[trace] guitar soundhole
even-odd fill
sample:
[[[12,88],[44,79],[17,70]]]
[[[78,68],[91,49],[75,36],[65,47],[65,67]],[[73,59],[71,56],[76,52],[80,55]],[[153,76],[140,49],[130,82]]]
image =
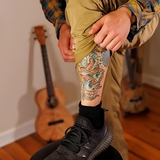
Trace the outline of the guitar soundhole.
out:
[[[47,102],[47,106],[50,108],[53,108],[57,106],[58,102],[56,98],[54,97],[50,97],[52,98],[49,98]]]
[[[142,100],[142,97],[137,97],[139,98],[131,99],[130,102],[138,102]]]
[[[65,122],[63,121],[65,120],[59,120],[57,121],[49,122],[48,124],[49,126],[54,125],[61,123]]]

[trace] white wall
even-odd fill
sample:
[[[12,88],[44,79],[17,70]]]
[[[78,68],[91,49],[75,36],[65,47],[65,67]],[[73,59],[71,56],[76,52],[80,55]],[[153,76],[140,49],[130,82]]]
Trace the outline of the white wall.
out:
[[[155,87],[160,88],[160,24],[159,24],[154,34],[149,41],[148,41],[140,47],[138,49],[138,53],[143,55],[143,70],[142,77],[143,83],[148,84]],[[128,72],[126,61],[124,57],[123,72],[123,76],[129,73]]]
[[[143,58],[144,56],[143,65],[143,82],[159,88],[160,88],[160,23],[156,31],[151,39],[142,46],[139,50],[139,52],[143,52]]]
[[[74,67],[74,63],[66,63],[62,61],[61,55],[57,46],[57,40],[55,36],[55,31],[52,25],[45,18],[43,14],[39,0],[35,1],[31,0],[9,0],[7,1],[1,1],[0,18],[0,88],[0,146],[1,146],[15,140],[28,134],[34,132],[34,120],[36,116],[37,112],[37,105],[35,104],[34,97],[36,91],[45,87],[45,80],[43,68],[41,55],[40,46],[38,42],[33,40],[32,32],[35,25],[44,25],[48,32],[48,38],[46,42],[48,53],[50,60],[50,65],[52,72],[53,81],[55,86],[61,88],[65,91],[66,97],[66,105],[70,112],[74,113],[75,111],[72,110],[80,99],[79,90],[78,79]]]

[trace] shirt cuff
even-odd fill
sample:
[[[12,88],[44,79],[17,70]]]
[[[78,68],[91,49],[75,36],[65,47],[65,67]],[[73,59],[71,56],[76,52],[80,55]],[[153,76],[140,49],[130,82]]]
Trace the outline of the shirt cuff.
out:
[[[131,43],[134,37],[140,30],[140,25],[142,17],[142,11],[140,7],[137,3],[137,1],[133,0],[129,0],[129,1],[119,7],[119,8],[124,7],[125,7],[131,10],[132,12],[132,14],[134,14],[136,18],[136,22],[132,24],[130,30],[129,34],[127,38]]]
[[[130,30],[130,31],[127,38],[129,41],[129,42],[133,42],[132,41],[135,35],[139,32],[137,28],[137,22],[136,22],[132,24]]]

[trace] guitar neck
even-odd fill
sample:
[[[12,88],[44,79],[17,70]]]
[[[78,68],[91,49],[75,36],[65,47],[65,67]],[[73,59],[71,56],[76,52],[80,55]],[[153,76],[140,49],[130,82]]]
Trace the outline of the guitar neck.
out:
[[[42,53],[43,62],[45,74],[45,76],[47,88],[48,97],[50,98],[55,96],[54,92],[52,79],[50,70],[48,58],[47,54],[47,50],[45,45],[41,45],[41,49]]]

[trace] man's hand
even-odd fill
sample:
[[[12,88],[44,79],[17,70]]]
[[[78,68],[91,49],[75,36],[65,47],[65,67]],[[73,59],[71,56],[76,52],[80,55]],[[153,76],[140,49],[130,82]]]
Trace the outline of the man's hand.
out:
[[[60,29],[60,34],[58,44],[58,46],[60,50],[62,57],[63,58],[65,62],[74,62],[75,60],[74,54],[71,48],[73,47],[73,38],[72,38],[70,33],[71,29],[69,25],[66,23],[62,25]]]
[[[100,46],[109,50],[115,51],[119,49],[126,39],[129,33],[131,25],[132,13],[130,10],[124,7],[121,8],[106,15],[99,20],[93,25],[91,31],[88,33],[91,35],[97,33],[94,39],[95,43],[99,44]]]

